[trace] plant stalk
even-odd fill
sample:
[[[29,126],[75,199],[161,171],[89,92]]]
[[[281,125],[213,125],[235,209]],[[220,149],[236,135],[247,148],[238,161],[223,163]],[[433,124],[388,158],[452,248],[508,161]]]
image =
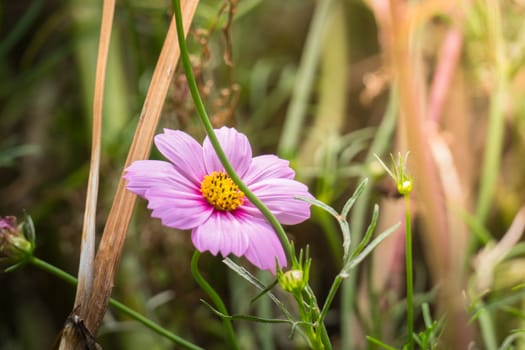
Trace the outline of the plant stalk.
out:
[[[198,267],[198,262],[200,257],[200,253],[197,249],[192,257],[191,264],[191,271],[194,278],[199,285],[208,295],[212,300],[219,311],[225,315],[230,315],[224,303],[219,295],[213,288],[204,278],[200,273]],[[230,345],[230,349],[239,349],[233,328],[233,326],[230,318],[222,318],[226,331],[227,339]]]
[[[180,337],[166,329],[137,312],[116,300],[112,298],[108,301],[110,305],[117,310],[139,322],[154,332],[168,339],[185,349],[194,350],[202,350],[204,349]],[[74,286],[77,286],[77,279],[73,276],[53,265],[45,261],[33,256],[28,259],[28,262],[42,270],[43,270],[61,279]]]
[[[404,196],[405,200],[406,220],[406,237],[405,244],[406,272],[407,314],[408,347],[409,350],[414,350],[414,340],[413,335],[414,331],[413,286],[413,270],[412,247],[411,217],[410,199],[410,196],[411,195],[407,194]]]

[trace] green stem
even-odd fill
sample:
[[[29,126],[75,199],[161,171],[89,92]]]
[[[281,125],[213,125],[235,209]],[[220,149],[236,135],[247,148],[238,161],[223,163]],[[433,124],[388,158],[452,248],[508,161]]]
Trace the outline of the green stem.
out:
[[[411,221],[410,194],[409,196],[408,194],[404,196],[405,200],[406,220],[406,250],[405,254],[406,260],[406,278],[407,300],[407,317],[408,339],[409,350],[413,350],[414,346],[413,334],[414,330],[414,321],[413,298],[413,275],[412,252],[412,244]]]
[[[203,277],[200,273],[198,267],[198,263],[200,256],[200,252],[196,250],[192,258],[191,263],[191,271],[194,278],[199,285],[208,295],[212,300],[219,311],[225,315],[229,315],[229,313],[221,298],[218,294],[213,288]],[[227,332],[227,337],[230,344],[230,349],[239,349],[234,332],[232,324],[231,319],[227,318],[222,318],[225,327]]]
[[[310,341],[310,344],[313,349],[318,349],[319,347],[318,339],[315,332],[314,328],[312,325],[312,319],[310,311],[306,309],[304,298],[302,292],[297,292],[299,293],[294,293],[295,300],[299,308],[299,312],[301,320],[305,323],[304,329],[306,335]]]
[[[394,86],[391,90],[388,105],[382,121],[378,128],[365,160],[367,166],[375,160],[374,153],[380,157],[386,153],[385,152],[389,146],[396,123],[396,118],[398,103],[397,104],[398,97]],[[356,290],[357,274],[352,274],[342,283],[341,292],[341,348],[352,348],[352,339],[351,330],[353,328],[352,321],[352,316],[356,312],[354,307],[357,296]],[[352,238],[351,242],[355,246],[361,241],[365,226],[365,219],[370,206],[369,205],[372,189],[372,183],[371,181],[361,194],[352,211],[350,222]],[[366,174],[357,182],[359,183],[370,174]],[[371,288],[369,293],[373,293],[373,289]]]
[[[358,282],[357,274],[351,274],[349,278],[343,281],[341,289],[341,296],[340,300],[341,306],[341,325],[340,327],[342,348],[350,348],[353,339],[351,330],[353,326],[353,316],[356,312],[354,305],[357,298],[357,290],[356,286]]]
[[[325,319],[330,306],[341,284],[344,280],[342,276],[338,275],[334,280],[334,281],[329,292],[322,309],[318,317],[317,323],[319,324],[318,335],[324,347],[324,349],[331,350],[332,348],[330,339],[329,339],[324,320]]]
[[[164,328],[160,326],[156,323],[147,318],[118,301],[114,299],[109,299],[109,305],[118,310],[138,321],[158,334],[187,349],[201,350],[202,348],[183,339]]]
[[[168,339],[185,349],[196,350],[202,350],[204,349],[178,336],[145,317],[144,316],[112,298],[108,301],[110,305],[117,310],[141,323],[156,333]],[[77,279],[66,272],[36,257],[32,256],[28,259],[29,263],[61,279],[74,286],[77,284]]]
[[[292,263],[292,265],[298,265],[297,259],[293,252],[291,244],[283,228],[277,219],[258,197],[245,185],[229,162],[216,136],[202,100],[200,96],[197,84],[192,69],[183,32],[182,16],[180,5],[180,0],[173,0],[174,4],[174,9],[181,59],[187,80],[188,86],[198,113],[211,143],[217,155],[230,178],[237,184],[239,188],[245,195],[261,212],[273,227],[279,238],[285,250],[287,257]],[[321,333],[321,340],[325,349],[331,349],[331,345],[327,333],[325,324],[319,325]],[[196,273],[200,276],[195,266],[194,272],[194,262],[192,258],[192,272]],[[225,308],[221,312],[227,314]],[[217,294],[218,301],[222,302]],[[206,283],[211,290],[211,286]],[[198,251],[196,254],[198,259]]]
[[[211,143],[217,155],[225,169],[229,177],[237,184],[239,188],[245,195],[261,212],[270,223],[276,232],[283,246],[289,260],[293,263],[297,263],[296,258],[292,253],[291,245],[282,226],[268,208],[253,193],[242,181],[228,160],[216,136],[212,125],[206,111],[202,100],[200,96],[197,84],[192,69],[184,36],[180,0],[174,0],[174,9],[179,45],[181,54],[180,55],[187,81],[195,106]]]
[[[305,334],[310,341],[311,348],[315,350],[332,350],[331,342],[328,336],[326,328],[321,318],[317,308],[311,309],[311,305],[317,305],[317,301],[311,292],[311,288],[307,288],[306,294],[306,302],[303,295],[304,294],[300,292],[294,295],[296,301],[298,306],[301,319],[305,324],[304,328]]]
[[[320,314],[319,321],[320,323],[324,323],[324,320],[326,316],[330,306],[340,286],[343,281],[343,277],[339,274],[334,280],[324,304],[323,308]]]
[[[482,336],[484,345],[487,350],[498,350],[497,340],[497,336],[496,338],[494,323],[491,316],[489,311],[482,304],[478,306],[482,307],[481,308],[478,314],[478,318],[480,326],[481,336]]]
[[[28,260],[28,262],[37,267],[56,276],[72,285],[77,285],[77,279],[73,276],[64,271],[59,268],[44,261],[36,257],[32,256]]]
[[[330,340],[326,326],[324,323],[321,323],[319,327],[320,327],[320,331],[321,341],[324,347],[324,350],[332,350],[331,340]]]

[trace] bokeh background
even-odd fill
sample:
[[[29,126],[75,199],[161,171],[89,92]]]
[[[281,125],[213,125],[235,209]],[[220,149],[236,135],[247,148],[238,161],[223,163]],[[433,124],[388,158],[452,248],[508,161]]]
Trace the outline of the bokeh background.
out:
[[[351,215],[352,233],[356,243],[366,228],[374,202],[381,204],[380,230],[403,220],[403,201],[396,197],[394,184],[383,176],[371,154],[376,153],[387,161],[390,153],[410,151],[409,164],[416,185],[413,197],[415,273],[417,329],[424,327],[419,307],[427,302],[436,320],[442,320],[442,343],[491,349],[517,331],[515,346],[525,348],[518,331],[523,328],[525,302],[522,287],[525,275],[524,245],[520,241],[523,222],[509,232],[513,220],[523,220],[525,173],[525,69],[525,4],[522,0],[467,1],[247,0],[237,1],[201,0],[188,38],[193,64],[213,124],[234,126],[249,136],[255,154],[276,153],[290,160],[300,180],[306,182],[315,196],[339,210],[362,178],[369,177],[368,189]],[[25,211],[33,217],[37,234],[36,255],[76,276],[90,154],[92,103],[101,9],[101,1],[18,0],[0,2],[0,215],[22,215]],[[112,295],[178,334],[208,349],[225,349],[221,322],[198,300],[206,298],[191,277],[189,265],[193,250],[188,233],[167,229],[149,217],[144,201],[138,200]],[[102,231],[171,15],[170,0],[125,0],[117,2],[106,83],[100,192],[97,219],[98,233]],[[374,349],[364,338],[367,334],[400,348],[404,337],[404,239],[401,231],[384,242],[352,275],[338,297],[326,322],[336,348]],[[72,309],[75,289],[45,272],[28,265],[14,272],[0,274],[0,350],[48,349]],[[341,266],[341,239],[335,222],[325,213],[314,209],[311,221],[286,229],[299,248],[309,244],[313,260],[311,285],[322,301]],[[98,338],[105,349],[173,349],[173,345],[134,322],[109,309]],[[223,265],[220,258],[205,254],[201,263],[204,274],[223,295],[233,313],[257,313],[272,312],[249,302],[257,293]],[[180,67],[168,94],[159,126],[185,130],[201,141],[204,137]],[[288,339],[290,328],[240,322],[235,323],[243,349],[282,349],[305,348],[300,338]],[[234,8],[233,22],[228,22],[228,10]],[[161,157],[153,148],[152,158]],[[504,236],[507,244],[497,245]]]

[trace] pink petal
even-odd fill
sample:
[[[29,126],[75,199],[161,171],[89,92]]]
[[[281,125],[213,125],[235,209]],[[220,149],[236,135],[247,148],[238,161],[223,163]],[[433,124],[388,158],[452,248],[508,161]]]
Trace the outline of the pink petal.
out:
[[[251,191],[263,202],[282,224],[290,225],[297,224],[304,221],[310,217],[310,204],[304,201],[294,198],[297,196],[308,197],[312,197],[305,185],[297,181],[288,179],[267,179],[248,186]],[[261,217],[259,210],[251,203],[246,201],[242,208],[242,210],[256,217]]]
[[[189,135],[184,132],[178,130],[164,129],[164,133],[155,136],[155,143],[160,152],[169,160],[172,162],[175,169],[196,184],[200,182],[206,173],[202,156],[202,147],[198,142]]]
[[[233,128],[223,127],[214,131],[229,161],[238,174],[241,177],[245,174],[251,164],[252,152],[249,142],[246,136]],[[208,137],[206,137],[203,144],[203,150],[204,160],[208,173],[215,171],[223,171],[224,169],[212,146]]]
[[[241,226],[237,218],[232,213],[219,211],[215,210],[208,220],[201,225],[192,230],[192,241],[195,247],[201,252],[208,251],[215,255],[219,253],[224,257],[233,254],[237,256],[242,256],[248,247],[249,241],[247,234],[245,232],[245,227]]]
[[[252,220],[244,225],[249,236],[250,240],[250,244],[245,254],[246,259],[259,268],[263,270],[270,270],[275,276],[276,270],[276,259],[281,267],[287,267],[287,261],[285,253],[281,243],[278,237],[271,226],[267,223],[261,220]]]
[[[152,160],[140,160],[132,163],[129,167],[125,169],[125,173],[124,178],[128,181],[126,185],[127,189],[136,194],[143,197],[148,189],[155,187],[168,188],[174,187],[184,191],[193,191],[196,187],[190,181],[178,173],[172,164],[164,161]]]
[[[164,226],[185,230],[194,228],[204,223],[213,213],[213,209],[199,193],[193,193],[185,191],[181,191],[174,188],[165,188],[155,187],[146,191],[145,197],[148,201],[148,208],[152,210],[152,217],[159,218]]]
[[[261,155],[253,158],[249,169],[243,177],[243,181],[248,185],[261,180],[269,178],[283,178],[294,179],[295,173],[289,166],[289,161],[280,158],[274,155]]]

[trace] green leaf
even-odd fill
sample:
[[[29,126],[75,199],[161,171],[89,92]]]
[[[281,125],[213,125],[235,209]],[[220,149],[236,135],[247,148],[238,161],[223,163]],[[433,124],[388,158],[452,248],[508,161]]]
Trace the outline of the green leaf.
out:
[[[391,346],[386,344],[379,340],[370,336],[366,336],[366,339],[370,342],[376,345],[380,346],[385,349],[390,350],[397,350],[397,349]]]
[[[262,295],[267,294],[270,298],[283,312],[287,317],[292,318],[290,312],[286,308],[286,307],[274,294],[269,291],[270,288],[274,286],[276,282],[268,287],[266,286],[252,274],[247,270],[243,267],[237,264],[229,258],[225,258],[222,262],[235,272],[241,277],[247,281],[258,289],[263,292],[256,296],[252,302],[257,299]]]
[[[328,205],[321,201],[314,198],[299,196],[295,196],[294,198],[304,201],[320,208],[331,214],[332,216],[338,220],[339,220],[340,216],[335,209],[334,209]]]
[[[374,206],[373,212],[372,219],[362,240],[359,244],[357,248],[355,250],[352,255],[352,258],[356,257],[359,253],[363,250],[370,240],[377,224],[379,213],[379,207],[376,203]]]
[[[36,238],[35,229],[34,223],[30,215],[24,212],[24,216],[23,231],[26,238],[31,244],[34,248],[35,246],[35,242]]]
[[[370,254],[373,249],[394,232],[395,232],[401,224],[398,223],[380,234],[367,246],[363,250],[359,255],[352,259],[350,259],[343,269],[341,273],[343,274],[348,273],[348,271],[356,266]]]
[[[354,192],[352,196],[348,199],[343,208],[341,215],[344,219],[346,219],[349,212],[359,197],[366,187],[368,183],[368,178],[364,178],[360,183]]]

